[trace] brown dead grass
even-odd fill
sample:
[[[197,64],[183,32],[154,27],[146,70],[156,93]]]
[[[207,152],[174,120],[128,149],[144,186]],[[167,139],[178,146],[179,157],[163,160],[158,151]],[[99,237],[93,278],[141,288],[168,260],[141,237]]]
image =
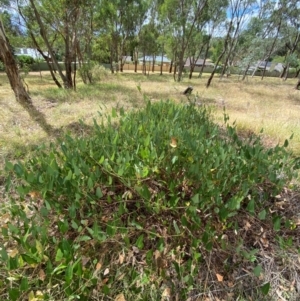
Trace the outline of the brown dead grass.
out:
[[[98,84],[91,86],[86,86],[78,81],[77,92],[67,92],[56,87],[47,72],[37,73],[28,74],[25,80],[35,106],[45,115],[48,123],[55,128],[64,131],[76,130],[83,134],[86,129],[82,129],[78,121],[82,120],[88,125],[92,125],[94,118],[99,118],[99,112],[110,112],[112,107],[123,107],[128,110],[138,108],[144,104],[144,96],[153,101],[164,99],[171,99],[181,102],[187,102],[187,98],[180,93],[189,85],[194,87],[193,94],[197,99],[197,103],[204,103],[211,104],[217,122],[223,123],[223,106],[229,116],[231,122],[235,121],[241,134],[258,133],[264,128],[263,137],[267,145],[281,144],[294,133],[294,137],[290,144],[290,148],[296,155],[300,155],[300,121],[299,117],[300,103],[300,91],[293,89],[296,79],[290,79],[284,82],[276,78],[250,78],[244,82],[238,81],[237,75],[220,81],[216,76],[209,90],[205,86],[208,75],[204,75],[201,79],[195,77],[191,80],[185,79],[180,83],[176,83],[171,75],[167,74],[160,76],[154,73],[147,76],[131,73],[110,75]],[[37,123],[30,119],[29,115],[16,103],[5,74],[1,73],[0,78],[0,157],[5,158],[22,157],[31,149],[42,143],[53,139],[45,134]],[[137,87],[141,89],[140,93]]]

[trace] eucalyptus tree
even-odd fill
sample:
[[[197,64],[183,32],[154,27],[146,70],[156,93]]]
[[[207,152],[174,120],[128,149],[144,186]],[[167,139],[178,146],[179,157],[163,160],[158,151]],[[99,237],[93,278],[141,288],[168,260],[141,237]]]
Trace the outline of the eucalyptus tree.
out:
[[[169,37],[169,44],[172,44],[171,48],[174,52],[174,57],[178,70],[177,77],[173,76],[177,81],[181,81],[183,73],[184,65],[184,61],[186,53],[187,48],[192,38],[193,33],[196,29],[196,25],[205,9],[206,9],[209,1],[207,0],[165,0],[161,6],[160,13],[160,17],[165,19],[168,23]]]
[[[300,41],[300,8],[299,1],[293,0],[281,0],[279,5],[281,5],[282,24],[281,29],[281,38],[284,42],[285,50],[286,48],[285,64],[282,72],[280,76],[282,78],[287,79],[290,64],[291,65],[297,65],[297,57],[295,54]]]
[[[114,62],[118,63],[121,72],[125,61],[122,59],[125,55],[125,47],[128,40],[137,33],[137,27],[141,27],[146,19],[150,3],[150,0],[100,0],[99,5],[99,9],[96,20],[99,30],[99,34],[105,34],[110,36],[110,60],[112,73],[114,70],[113,66]]]
[[[92,31],[92,18],[96,1],[92,0],[85,1],[81,0],[27,0],[14,0],[18,8],[20,14],[23,18],[33,42],[38,50],[46,49],[52,62],[60,77],[65,88],[75,88],[76,64],[78,57],[82,62],[83,58],[82,52],[88,52],[91,43]],[[57,42],[54,41],[59,41],[63,48],[65,71],[58,62],[56,55]],[[37,38],[37,31],[43,43],[42,45]],[[61,87],[60,83],[56,80],[57,85]],[[71,68],[73,64],[74,69]]]
[[[0,14],[2,15],[2,19],[3,25],[5,29],[7,38],[9,39],[10,43],[14,48],[16,47],[20,47],[24,46],[24,42],[27,43],[27,36],[21,25],[19,23],[17,17],[13,13],[6,9],[1,12],[0,10]]]
[[[227,69],[229,61],[232,55],[237,44],[238,38],[244,25],[247,18],[249,18],[249,13],[251,13],[252,6],[255,0],[229,0],[228,11],[228,19],[225,23],[225,35],[223,41],[223,47],[222,51],[217,59],[215,66],[207,82],[206,87],[209,87],[214,76],[216,72],[220,62],[224,55],[225,55],[223,66],[221,73],[221,76],[223,76]]]
[[[54,133],[53,129],[47,122],[43,114],[36,109],[33,104],[30,96],[26,90],[23,84],[18,68],[17,63],[13,54],[12,48],[6,35],[1,16],[0,14],[0,60],[3,62],[8,79],[11,87],[14,92],[16,100],[24,109],[34,121],[36,121],[46,133],[50,135]]]
[[[0,58],[4,65],[6,74],[7,74],[11,87],[14,92],[16,98],[18,102],[25,106],[31,103],[31,99],[24,86],[21,78],[19,72],[17,64],[13,54],[13,50],[6,35],[1,15],[0,16]]]
[[[143,66],[142,70],[144,75],[146,75],[147,70],[146,61],[146,56],[149,56],[148,59],[148,71],[150,71],[150,56],[152,57],[152,71],[154,71],[155,58],[159,48],[158,45],[158,40],[159,34],[156,28],[154,23],[150,22],[152,23],[146,24],[144,25],[141,30],[139,37],[139,49],[142,53],[143,62]]]
[[[190,71],[189,78],[191,78],[196,62],[202,55],[203,61],[198,77],[202,75],[211,45],[212,38],[215,32],[218,27],[226,18],[226,14],[225,10],[227,1],[211,0],[208,4],[196,26],[196,36],[198,36],[198,40],[196,37],[192,39],[190,45],[188,46],[188,50],[193,49],[192,53],[195,53],[191,57],[191,66]]]

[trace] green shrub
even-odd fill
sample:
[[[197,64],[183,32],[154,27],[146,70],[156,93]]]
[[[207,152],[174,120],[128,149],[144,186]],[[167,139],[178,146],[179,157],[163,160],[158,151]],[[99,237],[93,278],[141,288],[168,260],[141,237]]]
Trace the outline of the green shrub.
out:
[[[104,66],[100,65],[97,63],[93,61],[91,61],[88,63],[83,64],[81,68],[79,69],[79,73],[84,83],[94,83],[103,79],[107,77],[109,73]]]
[[[18,55],[20,56],[16,56],[16,59],[18,63],[19,64],[21,69],[25,68],[29,68],[30,69],[31,67],[35,62],[34,58],[30,57],[32,56],[22,55]]]
[[[156,301],[161,299],[160,285],[155,286],[150,279],[171,278],[179,279],[181,286],[176,288],[180,300],[185,300],[195,288],[197,270],[191,266],[199,265],[202,257],[201,248],[211,250],[214,244],[220,245],[222,233],[216,225],[229,228],[235,227],[234,218],[242,207],[253,213],[256,209],[263,210],[265,200],[278,193],[293,176],[293,164],[285,148],[287,144],[266,150],[257,136],[244,141],[239,138],[234,127],[228,125],[225,115],[225,132],[211,121],[209,111],[204,107],[198,108],[192,105],[177,105],[168,101],[152,104],[148,102],[146,108],[138,112],[126,114],[121,110],[119,115],[114,108],[111,115],[104,118],[100,126],[95,120],[94,133],[90,138],[74,138],[67,136],[61,141],[59,149],[54,143],[48,151],[40,147],[36,156],[27,162],[14,164],[7,162],[7,190],[11,191],[11,182],[20,181],[16,188],[19,198],[11,193],[10,221],[2,229],[2,234],[16,250],[13,258],[4,246],[0,252],[0,262],[3,279],[0,288],[13,300],[21,300],[24,294],[37,294],[34,287],[39,287],[41,299],[62,300],[92,300],[93,292],[97,291],[98,297],[106,295],[113,297],[124,292],[129,299],[139,295],[150,301],[150,293]],[[189,260],[172,260],[173,274],[169,276],[153,263],[153,252],[171,252],[176,259],[179,245],[189,251]],[[116,257],[121,252],[132,254],[133,247],[145,263],[142,273],[137,265],[125,263]],[[246,260],[255,261],[255,256],[244,252]],[[152,284],[151,292],[146,292]]]

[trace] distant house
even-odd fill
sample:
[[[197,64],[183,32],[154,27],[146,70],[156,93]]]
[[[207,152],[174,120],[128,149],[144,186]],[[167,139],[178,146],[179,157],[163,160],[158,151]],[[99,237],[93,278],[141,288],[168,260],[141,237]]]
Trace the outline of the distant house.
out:
[[[161,64],[161,63],[163,59],[163,63],[169,63],[172,61],[165,56],[161,57],[163,56],[154,56],[156,57],[150,56],[145,56],[145,62],[153,62],[153,60],[155,60],[155,64]],[[144,59],[144,57],[142,57],[137,60],[141,63],[143,63]]]
[[[259,65],[253,66],[252,65],[253,71],[257,66],[257,70],[265,70],[270,72],[275,71],[281,73],[284,67],[282,63],[272,62],[260,61],[256,63]]]
[[[126,56],[122,56],[122,62],[129,63],[127,62],[132,62],[132,56],[128,55]]]
[[[202,67],[203,65],[204,64],[204,67],[209,67],[214,68],[214,65],[209,59],[205,60],[205,64],[204,61],[204,59],[198,59],[195,63],[195,67]],[[193,59],[191,58],[187,58],[184,67],[188,68],[192,65]]]
[[[35,59],[43,59],[42,55],[39,53],[37,49],[29,48],[16,48],[15,51],[15,55],[19,56],[22,55],[26,55],[31,57]],[[49,57],[51,56],[47,53],[49,52],[44,52],[44,56],[45,55]]]

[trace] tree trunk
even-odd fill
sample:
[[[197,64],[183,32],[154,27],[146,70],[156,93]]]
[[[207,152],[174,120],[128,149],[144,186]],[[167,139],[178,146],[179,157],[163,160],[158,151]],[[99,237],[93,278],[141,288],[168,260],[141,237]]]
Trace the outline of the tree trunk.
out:
[[[194,64],[190,66],[189,80],[190,79],[192,79],[192,75],[194,71],[195,65]]]
[[[205,65],[208,54],[210,44],[208,41],[204,57],[203,63],[199,72],[198,78],[200,78],[202,75]]]
[[[173,75],[175,82],[176,80],[176,74],[178,66],[177,67],[177,62],[175,62],[174,67]]]
[[[172,73],[173,65],[173,58],[170,63],[169,69],[169,73]]]
[[[2,60],[5,67],[5,71],[8,77],[11,87],[14,92],[17,102],[27,111],[31,118],[37,122],[43,129],[49,135],[54,133],[53,128],[47,123],[45,118],[43,114],[41,113],[33,106],[31,98],[25,89],[21,78],[18,69],[16,61],[13,55],[11,47],[7,38],[6,37],[2,21],[0,16],[0,59]]]
[[[154,55],[153,54],[152,68],[152,72],[156,71],[155,70],[155,60],[156,56]]]
[[[295,89],[300,90],[300,76],[298,80],[298,81],[295,87]]]
[[[286,81],[289,73],[289,64],[288,62],[285,74],[284,81]]]
[[[176,65],[178,69],[177,81],[180,82],[182,80],[182,76],[184,67],[184,62],[183,64],[184,58],[183,56],[184,54],[182,51],[179,56],[178,64],[176,64]],[[174,74],[175,76],[175,73]],[[174,78],[175,80],[175,77]]]
[[[134,52],[134,72],[136,73],[137,72],[138,58],[138,50],[137,50],[135,51]]]
[[[110,65],[111,73],[114,74],[114,70],[113,59],[113,48],[111,45],[110,50]]]
[[[160,75],[163,75],[163,62],[164,48],[164,44],[162,47],[161,60],[160,71]]]
[[[7,40],[2,22],[0,18],[0,57],[4,64],[6,73],[8,77],[11,87],[14,92],[17,101],[24,105],[31,104],[31,99],[29,95],[24,88],[22,80],[19,73],[16,61],[12,53],[12,50],[8,40]]]
[[[33,0],[28,1],[30,2],[31,6],[33,9],[36,20],[39,25],[41,37],[42,37],[47,47],[48,51],[49,52],[53,62],[58,71],[59,74],[66,88],[68,88],[68,81],[66,77],[63,73],[54,55],[53,50],[46,35],[46,31],[42,22],[39,14],[37,10]]]
[[[146,62],[145,57],[146,55],[144,51],[143,56],[143,62],[142,71],[143,75],[146,75],[147,72],[146,67]]]
[[[266,60],[265,65],[263,71],[263,73],[261,79],[262,81],[264,78],[265,74],[268,61],[269,60]],[[269,59],[269,58],[268,57],[268,59]]]
[[[242,79],[242,81],[244,81],[247,75],[247,73],[250,67],[250,64],[248,64],[244,72]]]
[[[209,87],[216,71],[219,63],[221,60],[226,50],[224,48],[223,50],[219,57],[218,58],[216,64],[215,62],[215,66],[207,82],[206,87],[207,88]]]

